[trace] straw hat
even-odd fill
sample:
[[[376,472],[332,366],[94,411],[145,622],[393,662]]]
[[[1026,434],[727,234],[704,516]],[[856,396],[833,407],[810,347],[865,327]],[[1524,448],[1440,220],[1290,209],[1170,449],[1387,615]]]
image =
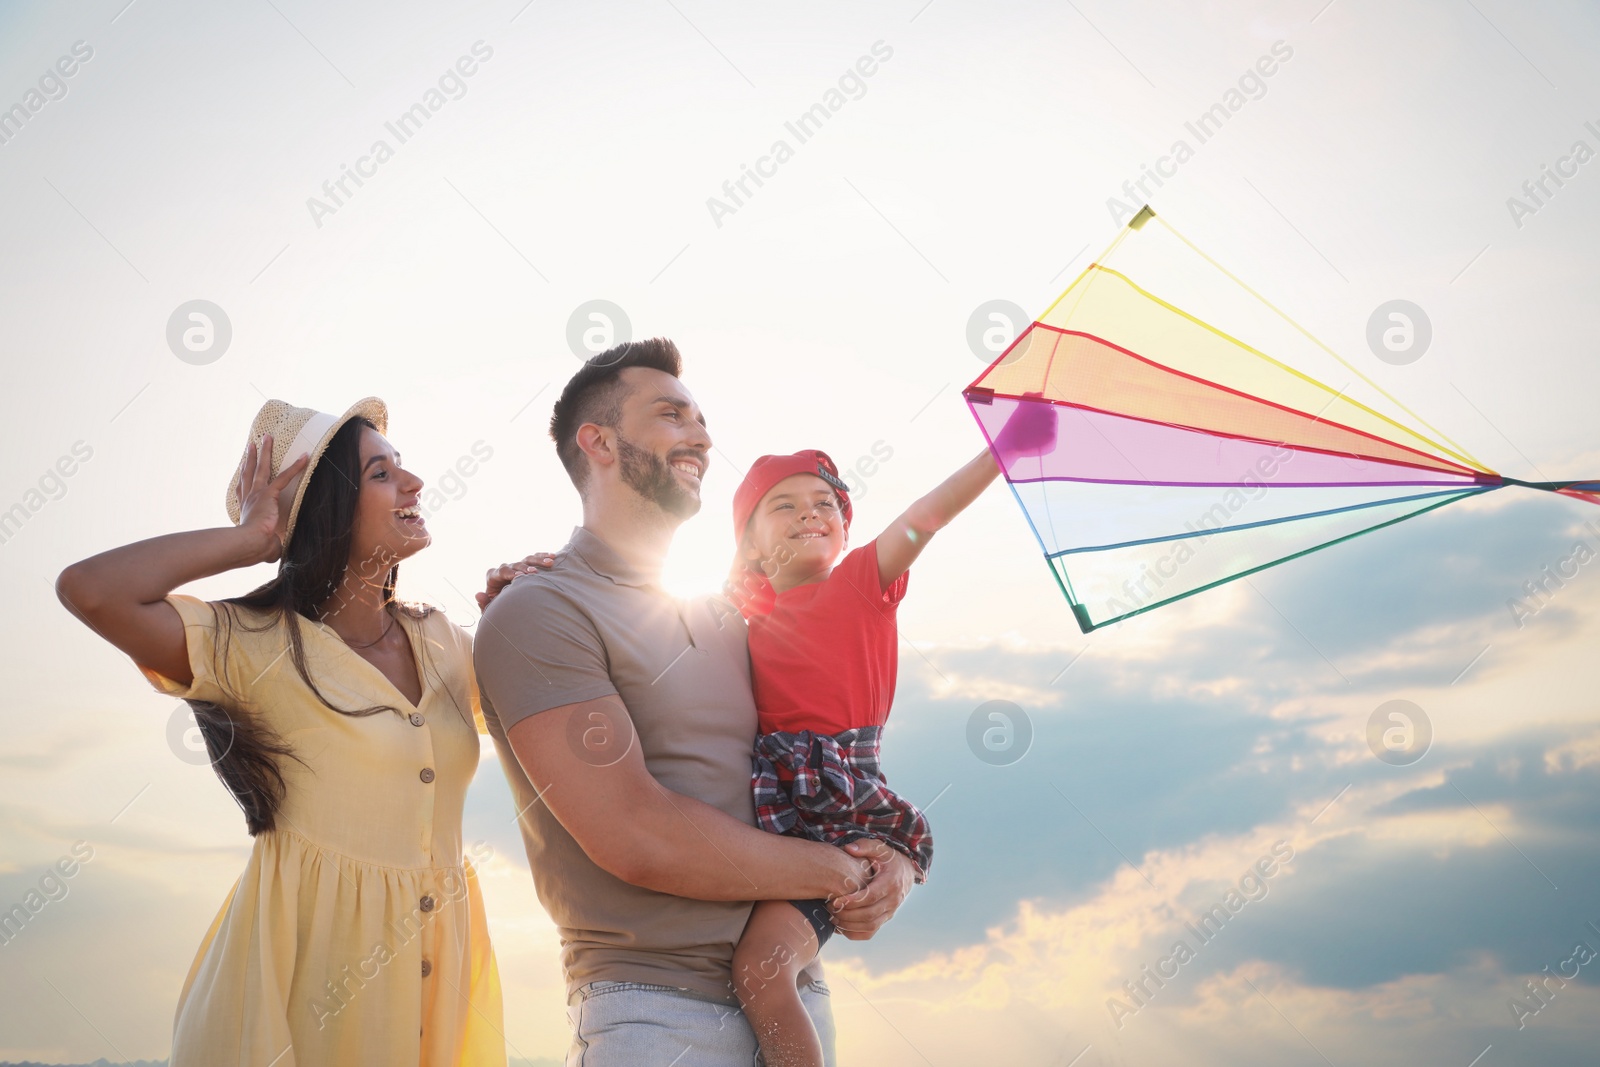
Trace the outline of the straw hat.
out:
[[[269,476],[275,478],[284,468],[304,453],[310,453],[309,465],[299,477],[288,515],[284,538],[285,546],[292,536],[300,507],[315,468],[333,437],[343,425],[353,418],[364,417],[375,425],[379,433],[387,433],[387,407],[380,398],[369,397],[357,402],[339,416],[291,405],[281,400],[268,400],[257,413],[250,429],[249,442],[260,447],[264,435],[270,433],[274,439]],[[228,486],[226,505],[229,517],[236,526],[240,523],[242,507],[240,486],[244,462],[243,457]]]

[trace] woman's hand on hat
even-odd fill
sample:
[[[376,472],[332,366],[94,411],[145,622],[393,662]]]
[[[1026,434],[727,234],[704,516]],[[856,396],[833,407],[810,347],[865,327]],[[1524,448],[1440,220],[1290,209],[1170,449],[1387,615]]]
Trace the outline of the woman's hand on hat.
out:
[[[527,556],[521,561],[503,564],[487,571],[484,591],[474,594],[480,612],[486,609],[496,596],[517,577],[538,571],[552,569],[555,562],[555,555],[547,552],[538,552]]]
[[[240,528],[260,539],[260,562],[275,562],[280,558],[285,546],[285,533],[292,502],[291,487],[295,480],[309,465],[309,453],[303,454],[287,466],[274,479],[271,475],[272,434],[265,434],[259,447],[252,441],[248,447],[241,471],[240,488],[241,495]]]

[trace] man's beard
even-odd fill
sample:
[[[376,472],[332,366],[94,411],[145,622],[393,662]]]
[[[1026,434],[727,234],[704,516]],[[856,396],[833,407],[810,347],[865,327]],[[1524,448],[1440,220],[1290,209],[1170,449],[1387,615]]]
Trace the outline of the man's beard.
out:
[[[654,454],[629,442],[618,432],[617,439],[622,481],[638,494],[656,505],[664,512],[681,520],[692,517],[700,510],[701,502],[697,495],[686,489],[678,480],[674,471],[667,462]]]

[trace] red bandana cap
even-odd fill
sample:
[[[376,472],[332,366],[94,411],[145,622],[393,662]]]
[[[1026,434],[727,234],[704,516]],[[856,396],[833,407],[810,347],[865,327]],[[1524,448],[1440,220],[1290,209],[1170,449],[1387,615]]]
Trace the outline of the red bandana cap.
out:
[[[733,514],[736,553],[724,591],[745,617],[770,612],[775,601],[775,593],[758,564],[745,558],[742,552],[743,537],[755,510],[764,496],[785,479],[797,474],[815,474],[828,484],[837,495],[846,532],[853,514],[847,485],[839,478],[837,467],[827,454],[819,450],[802,450],[791,455],[764,455],[755,462],[735,492]]]
[[[798,474],[814,474],[833,488],[840,502],[840,508],[846,531],[852,519],[852,507],[847,486],[840,478],[837,467],[828,455],[820,450],[806,449],[790,455],[763,455],[757,459],[735,492],[733,504],[733,518],[736,546],[741,545],[750,520],[763,497],[785,479]]]

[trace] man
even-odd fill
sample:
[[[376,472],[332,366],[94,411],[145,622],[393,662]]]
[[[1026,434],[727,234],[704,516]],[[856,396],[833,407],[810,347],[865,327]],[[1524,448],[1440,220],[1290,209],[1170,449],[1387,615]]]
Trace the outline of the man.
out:
[[[492,600],[477,630],[474,655],[487,723],[512,788],[539,897],[560,929],[573,1044],[568,1063],[599,1067],[657,1062],[682,1067],[746,1067],[758,1048],[731,984],[763,977],[731,974],[731,956],[755,899],[833,898],[837,930],[851,939],[868,939],[898,908],[913,881],[911,861],[879,841],[859,841],[843,848],[757,830],[749,781],[756,722],[743,620],[719,597],[675,601],[661,589],[660,571],[676,527],[697,512],[711,443],[702,413],[680,379],[680,356],[671,340],[655,339],[622,345],[592,359],[569,381],[555,407],[550,429],[559,457],[582,498],[583,521],[549,572],[515,581]],[[833,1064],[833,1019],[819,962],[799,973],[802,997]]]

